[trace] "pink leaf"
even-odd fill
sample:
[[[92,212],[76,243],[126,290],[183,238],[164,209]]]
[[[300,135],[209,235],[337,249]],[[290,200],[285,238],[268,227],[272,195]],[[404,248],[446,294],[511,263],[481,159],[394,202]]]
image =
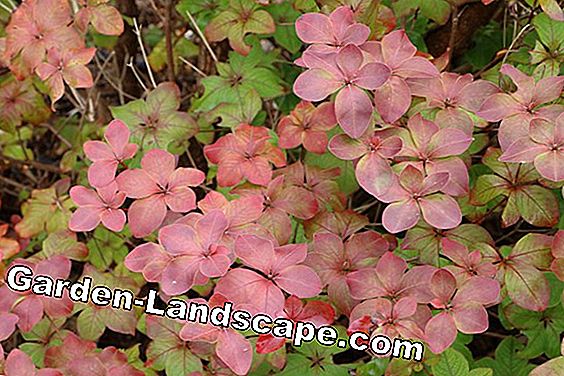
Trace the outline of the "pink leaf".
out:
[[[486,278],[478,276],[475,276],[471,278],[460,287],[453,301],[453,304],[458,305],[463,305],[467,302],[475,302],[484,305],[488,305],[494,303],[498,300],[500,292],[500,286],[498,281],[490,278]]]
[[[322,100],[339,89],[344,84],[330,72],[317,68],[313,68],[306,71],[299,75],[293,85],[294,92],[297,96],[304,100],[315,102]]]
[[[564,77],[559,76],[557,77],[546,77],[540,80],[535,86],[533,97],[532,101],[537,105],[545,103],[551,102],[557,99],[561,96],[564,85]],[[564,22],[564,19],[560,20]]]
[[[154,243],[145,243],[134,248],[126,257],[124,263],[126,267],[130,270],[134,272],[140,272],[150,263],[154,260],[158,254],[163,252],[162,248],[158,245]]]
[[[438,303],[445,306],[449,303],[455,291],[456,287],[456,279],[452,273],[445,269],[439,269],[433,273],[431,280],[430,288],[435,297],[438,299]],[[440,308],[446,308],[444,307],[437,307]]]
[[[281,271],[286,268],[303,262],[307,256],[307,248],[306,244],[289,244],[282,246],[275,248],[275,255],[274,260],[272,264],[271,270],[275,273]]]
[[[399,290],[402,281],[397,277],[402,275],[407,268],[407,264],[405,260],[391,252],[386,252],[380,259],[376,267],[376,272],[384,288],[388,291],[395,291]]]
[[[518,102],[514,98],[507,94],[501,93],[496,93],[485,100],[476,114],[488,121],[493,122],[499,121],[509,116],[519,113],[522,108]]]
[[[164,293],[171,296],[179,295],[189,290],[193,286],[196,275],[198,271],[193,257],[181,256],[173,259],[163,270],[162,275],[161,286]]]
[[[196,208],[196,197],[194,192],[190,188],[186,187],[175,187],[177,188],[170,189],[168,193],[165,195],[164,200],[169,209],[174,212],[179,213],[184,213]]]
[[[141,169],[128,169],[117,176],[116,181],[119,187],[119,190],[124,192],[128,197],[136,199],[147,197],[155,193],[159,192],[159,189],[148,173]]]
[[[404,297],[396,302],[393,308],[393,314],[399,319],[408,318],[414,315],[416,311],[417,307],[417,301],[411,297]]]
[[[335,111],[338,122],[346,133],[353,138],[358,138],[365,132],[369,125],[372,117],[373,106],[367,93],[357,87],[349,85],[340,91],[339,92],[335,100]]]
[[[30,357],[22,351],[18,349],[15,349],[11,351],[6,359],[5,369],[5,373],[9,376],[31,376],[35,375],[36,371],[35,367]]]
[[[411,228],[415,226],[419,220],[420,216],[420,212],[416,202],[411,199],[403,201],[395,202],[389,205],[383,210],[382,223],[386,230],[392,233],[397,233]]]
[[[144,172],[148,174],[151,179],[162,187],[166,187],[169,182],[169,178],[174,171],[175,170],[176,162],[175,156],[168,152],[160,149],[152,149],[144,155],[141,161],[141,165]]]
[[[307,13],[297,18],[295,25],[297,35],[304,43],[316,43],[329,44],[333,42],[332,35],[333,37],[332,26],[328,16],[318,13]]]
[[[421,78],[428,78],[435,77],[439,75],[437,68],[428,59],[418,56],[414,56],[404,61],[398,66],[394,70],[394,74],[404,78],[414,79]]]
[[[129,223],[133,236],[138,237],[143,237],[148,235],[159,227],[162,223],[166,215],[167,211],[166,205],[163,198],[156,195],[134,201],[129,208],[128,217]]]
[[[366,157],[361,159],[358,163],[355,172],[356,177],[360,186],[375,197],[380,199],[390,188],[394,175],[390,166],[386,160],[375,154],[371,154]]]
[[[347,79],[352,79],[359,70],[363,62],[363,56],[361,51],[356,45],[350,44],[339,50],[336,57],[336,61],[337,65],[343,74]],[[387,68],[381,63],[382,67]]]
[[[432,352],[437,354],[442,352],[452,345],[456,338],[457,332],[455,323],[452,317],[446,312],[442,312],[431,318],[426,325],[425,330],[425,335],[430,348]]]
[[[389,79],[391,75],[391,71],[389,67],[384,64],[378,63],[368,63],[361,68],[356,74],[356,78],[355,78],[353,83],[365,89],[372,90],[376,89],[380,87],[386,83]]]
[[[329,150],[336,156],[340,159],[345,160],[353,160],[361,157],[368,151],[367,148],[361,140],[352,138],[344,134],[337,134],[330,140],[329,145]]]
[[[92,207],[80,207],[73,213],[69,222],[69,229],[76,232],[85,232],[94,230],[97,227],[101,220],[103,209],[96,208]]]
[[[486,331],[488,327],[488,314],[485,308],[479,304],[475,304],[469,303],[454,307],[452,312],[452,316],[458,329],[463,333],[468,334],[477,334]]]
[[[120,232],[123,228],[125,224],[126,220],[126,216],[123,210],[117,209],[108,208],[102,213],[100,218],[103,225],[110,230],[116,232]]]
[[[19,318],[17,325],[23,332],[27,332],[31,330],[35,324],[39,322],[43,316],[43,306],[38,296],[32,296],[25,299],[20,302],[13,308],[12,312],[16,314]]]
[[[457,129],[442,129],[433,135],[429,143],[430,158],[438,158],[461,154],[468,149],[472,141],[472,137]]]
[[[535,158],[534,163],[535,167],[540,174],[547,179],[552,181],[557,182],[564,180],[564,152],[557,150],[545,152],[539,155]]]
[[[123,20],[121,15],[117,9],[111,6],[105,4],[101,4],[94,7],[93,6],[91,20],[92,24],[97,31],[102,34],[109,35],[119,35],[123,32],[124,26]]]
[[[165,249],[169,253],[173,255],[181,255],[198,248],[195,239],[195,231],[189,226],[182,224],[174,224],[165,226],[160,229],[158,234],[159,242]]]
[[[441,173],[448,173],[448,179],[445,185],[440,188],[441,191],[452,196],[463,196],[467,194],[469,189],[469,180],[468,169],[465,163],[459,157],[453,157],[449,158],[434,161],[430,161],[427,165],[427,172],[431,175],[437,175]]]
[[[274,279],[275,283],[284,290],[289,293],[297,296],[300,298],[310,298],[318,295],[321,291],[321,282],[318,276],[311,268],[301,265],[293,265],[295,266],[290,266],[282,270]]]
[[[376,89],[374,93],[374,103],[377,111],[384,120],[389,123],[393,123],[406,113],[411,104],[411,93],[409,87],[402,78],[393,75],[384,85]]]
[[[441,229],[449,229],[454,228],[460,224],[462,216],[458,203],[451,197],[443,194],[433,194],[435,195],[428,196],[420,200],[419,203],[423,217],[427,223],[434,227]]]
[[[17,315],[9,313],[0,313],[0,341],[4,341],[11,336],[15,329],[15,326],[19,319]]]
[[[245,305],[255,313],[265,313],[271,315],[271,317],[276,317],[284,307],[284,296],[281,290],[275,284],[256,273],[250,270],[242,268],[237,268],[229,271],[226,275],[221,278],[216,286],[215,292],[224,295],[231,301],[237,304]]]
[[[251,346],[247,339],[240,334],[232,330],[225,330],[218,336],[218,340],[216,348],[216,352],[219,358],[237,375],[246,375],[250,369],[253,353]]]
[[[386,35],[382,40],[382,52],[385,62],[395,69],[395,68],[399,67],[402,62],[414,56],[416,52],[416,47],[412,44],[404,30],[396,30]]]
[[[350,273],[346,276],[346,280],[351,292],[351,296],[356,299],[369,299],[380,296],[385,296],[386,292],[382,284],[378,278],[374,268],[366,268]]]
[[[264,272],[268,273],[271,267],[274,256],[274,248],[271,241],[252,235],[243,235],[238,237],[235,243],[235,253],[246,265]]]
[[[533,161],[535,157],[545,151],[546,151],[546,147],[535,143],[527,136],[518,139],[506,148],[502,155],[499,157],[499,161],[504,162],[518,162],[522,163],[529,162]]]

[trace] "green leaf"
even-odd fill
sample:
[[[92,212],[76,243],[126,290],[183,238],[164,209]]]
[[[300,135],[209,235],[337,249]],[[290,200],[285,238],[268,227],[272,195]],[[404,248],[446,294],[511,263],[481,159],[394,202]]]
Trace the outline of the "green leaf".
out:
[[[215,16],[222,10],[226,9],[229,3],[229,0],[181,0],[176,7],[177,12],[181,15],[189,22],[191,22],[187,14],[188,11],[195,19],[202,30],[211,20]]]
[[[34,124],[39,124],[49,118],[52,113],[45,103],[41,94],[35,88],[30,78],[22,81],[16,79],[10,74],[9,78],[0,82],[0,96],[2,99],[0,102],[0,112],[2,115],[0,118],[0,129],[15,134],[16,128],[24,122],[28,122]]]
[[[220,13],[214,18],[210,22],[205,29],[206,36],[210,42],[215,42],[223,40],[227,38],[231,47],[237,52],[242,55],[248,55],[252,48],[245,43],[244,39],[246,35],[250,33],[259,34],[269,34],[274,33],[276,29],[274,21],[268,12],[262,9],[252,0],[230,0],[228,9]]]
[[[480,175],[471,191],[470,200],[472,204],[480,206],[485,205],[495,198],[501,195],[507,196],[509,192],[507,181],[500,177],[495,175]]]
[[[477,368],[472,370],[471,370],[468,375],[469,376],[493,376],[493,370],[489,368]]]
[[[469,370],[469,366],[467,361],[463,355],[457,351],[451,348],[449,348],[442,353],[438,364],[432,366],[434,376],[468,376]]]
[[[242,100],[235,103],[222,103],[209,113],[208,119],[218,117],[223,120],[217,125],[224,127],[234,127],[242,123],[251,124],[259,112],[262,108],[262,102],[258,94],[253,88],[241,88],[241,96]]]
[[[441,0],[419,0],[419,7],[422,15],[432,20],[441,25],[446,23],[450,17],[451,9],[450,5],[447,1]]]
[[[23,216],[23,220],[16,225],[16,230],[20,236],[25,238],[32,237],[43,231],[51,233],[61,230],[66,230],[71,214],[70,208],[75,207],[67,194],[69,181],[68,179],[62,179],[49,188],[33,190],[31,198],[22,205],[21,209]]]
[[[202,372],[202,365],[200,359],[196,356],[186,347],[180,347],[182,348],[173,349],[165,355],[165,371],[167,376],[184,376],[193,372]]]
[[[88,261],[100,271],[106,270],[113,262],[118,263],[122,262],[125,258],[128,252],[128,249],[122,237],[102,227],[98,227],[95,231],[92,238],[89,240],[87,244],[90,251]]]
[[[557,376],[561,374],[561,372],[564,368],[564,358],[563,356],[553,359],[540,366],[536,368],[531,372],[529,376]]]
[[[480,367],[487,367],[493,370],[495,376],[527,376],[534,366],[530,364],[524,359],[518,357],[516,353],[525,347],[518,340],[513,337],[507,337],[500,343],[495,352],[495,360],[488,358],[479,359],[475,364]]]
[[[540,5],[543,10],[551,19],[556,21],[559,22],[563,22],[564,20],[564,13],[561,8],[557,0],[538,0]]]
[[[217,76],[209,76],[204,78],[201,82],[204,87],[204,94],[192,102],[192,111],[205,112],[211,110],[223,103],[236,103],[240,97],[236,88],[231,85],[231,83],[227,77]]]
[[[360,366],[356,369],[356,374],[359,376],[383,376],[390,361],[389,359],[385,358],[374,358],[367,363]]]
[[[139,144],[143,149],[160,148],[165,150],[172,146],[178,148],[182,146],[187,147],[188,141],[198,130],[197,123],[186,112],[178,111],[180,104],[180,91],[177,85],[171,82],[163,82],[147,95],[146,99],[132,101],[122,106],[112,107],[110,109],[114,118],[119,119],[126,123],[131,131],[131,141]]]
[[[95,341],[102,335],[105,330],[106,326],[101,317],[96,310],[92,307],[88,307],[79,314],[77,321],[77,327],[80,337],[89,340]]]
[[[564,43],[564,23],[552,19],[546,14],[542,13],[534,17],[533,23],[541,41],[552,51],[558,50],[560,46]]]
[[[295,29],[294,22],[301,14],[293,8],[291,1],[286,1],[284,2],[270,5],[267,9],[274,19],[276,23],[276,30],[274,33],[274,38],[276,43],[292,53],[296,53],[300,50],[302,43],[297,36]]]
[[[515,245],[511,252],[510,257],[513,260],[519,260],[519,262],[525,262],[539,269],[549,269],[553,258],[551,254],[552,241],[552,237],[541,234],[530,233],[521,238]]]
[[[181,64],[183,64],[179,57],[187,59],[198,55],[199,49],[195,43],[185,38],[181,38],[173,45],[173,58],[174,66],[177,67]],[[167,64],[166,39],[163,37],[151,51],[148,57],[149,64],[154,71],[159,72],[165,68]]]
[[[283,89],[280,83],[280,79],[276,73],[266,68],[251,68],[241,72],[242,76],[242,85],[248,85],[256,90],[262,98],[268,99],[269,98],[273,98],[283,94]]]
[[[49,234],[43,243],[43,253],[48,257],[56,255],[62,255],[73,260],[82,261],[88,256],[88,249],[85,244],[77,241],[76,238],[76,234],[67,230],[62,230]]]
[[[517,190],[513,193],[515,196],[515,203],[522,218],[529,223],[535,226],[542,227],[552,227],[558,223],[559,217],[558,199],[553,192],[543,187],[536,185],[530,185]]]
[[[505,269],[505,282],[508,294],[513,301],[518,305],[523,308],[535,311],[542,311],[546,309],[548,305],[550,297],[550,289],[546,277],[537,269],[533,266],[527,263],[517,261],[508,263]]]
[[[352,162],[339,159],[329,152],[322,154],[322,155],[306,152],[305,163],[323,168],[332,168],[336,167],[340,168],[340,175],[336,180],[344,194],[350,194],[356,191],[359,187],[357,183],[354,168]]]
[[[311,363],[308,358],[302,355],[298,354],[288,354],[287,363],[285,367],[279,374],[281,376],[301,376],[312,375],[311,367]]]
[[[32,361],[38,368],[43,366],[46,349],[45,345],[41,343],[23,343],[18,347],[23,351],[30,356]]]

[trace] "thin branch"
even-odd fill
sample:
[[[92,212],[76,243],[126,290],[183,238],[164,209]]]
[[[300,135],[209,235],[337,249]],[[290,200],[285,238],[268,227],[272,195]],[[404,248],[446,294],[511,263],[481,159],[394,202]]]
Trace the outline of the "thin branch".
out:
[[[21,133],[20,128],[16,128],[16,132],[19,144],[23,152],[24,156],[26,160],[31,160],[27,152],[27,149],[24,143],[24,141],[21,135]]]
[[[172,26],[174,7],[173,9],[174,3],[172,0],[167,0],[166,8],[165,13],[165,42],[166,46],[167,68],[167,77],[169,81],[174,82],[175,78],[175,67],[173,46],[172,35]]]
[[[18,164],[22,166],[30,166],[35,168],[38,169],[50,172],[58,173],[62,173],[62,171],[59,167],[52,165],[46,164],[36,161],[33,160],[23,161],[6,156],[3,156],[3,158],[11,163]]]
[[[69,86],[69,88],[73,96],[79,105],[79,108],[80,112],[84,112],[86,111],[86,107],[84,101],[84,99],[80,96],[76,90],[76,89],[71,86]]]
[[[522,28],[512,41],[512,42],[507,50],[501,63],[502,67],[504,65],[508,57],[510,52],[512,52],[513,49],[516,44],[521,38],[524,34],[526,30],[528,30],[531,25],[528,23]]]
[[[205,36],[197,24],[195,20],[188,10],[186,13],[188,17],[193,25],[193,26],[202,40],[204,44],[209,52],[212,58],[215,62],[218,62],[218,59],[215,53],[211,47]]]
[[[452,4],[451,11],[452,18],[451,23],[451,28],[448,47],[449,60],[447,69],[451,66],[452,60],[454,55],[454,51],[456,40],[456,36],[458,29],[459,17],[458,10],[458,6]]]
[[[147,87],[142,80],[135,68],[133,64],[133,58],[130,58],[130,60],[128,64],[127,62],[127,66],[133,71],[134,75],[145,92],[147,92],[149,91]]]
[[[99,59],[98,60],[96,53],[95,56],[95,60],[96,64],[98,67],[99,71],[96,76],[94,80],[94,86],[96,86],[96,85],[103,75],[105,69],[107,65],[114,56],[115,55],[115,51],[111,51],[107,58],[106,58],[102,64],[100,64]]]
[[[4,9],[4,10],[10,14],[11,14],[13,10],[8,7],[8,6],[4,4],[0,1],[0,8]]]
[[[104,78],[112,88],[116,90],[118,93],[120,104],[123,105],[124,103],[124,96],[132,100],[139,99],[123,91],[121,85],[121,81],[118,81],[118,83],[114,82],[112,78],[108,76],[104,68],[105,64],[101,64],[97,55],[95,55],[95,62]],[[123,70],[127,68],[128,64],[123,64]],[[115,67],[118,68],[117,60],[113,59],[116,62]],[[121,77],[125,76],[122,71]]]
[[[207,75],[201,70],[193,64],[181,56],[178,58],[192,69],[199,74],[204,77],[207,77]]]
[[[164,17],[163,17],[154,1],[155,0],[149,0],[149,2],[151,6],[162,22],[164,22],[165,21]]]
[[[70,149],[74,148],[73,147],[73,145],[65,138],[59,134],[59,133],[51,124],[47,123],[41,123],[40,125],[48,129],[49,130],[62,142]]]
[[[20,189],[25,190],[29,190],[29,191],[33,190],[33,188],[25,185],[13,180],[6,177],[0,176],[0,181]]]
[[[149,64],[142,38],[141,30],[137,22],[136,18],[133,18],[134,26],[134,33],[136,34],[141,51],[148,73],[153,88],[157,87],[151,68]]]
[[[186,153],[188,158],[192,166],[192,167],[197,168],[198,168],[196,163],[190,151],[189,150],[188,148],[186,151]]]

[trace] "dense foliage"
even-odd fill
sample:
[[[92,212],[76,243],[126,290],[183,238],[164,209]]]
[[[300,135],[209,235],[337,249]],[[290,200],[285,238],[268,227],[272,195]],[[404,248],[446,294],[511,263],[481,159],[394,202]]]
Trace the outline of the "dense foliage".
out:
[[[562,375],[564,368],[564,97],[564,14],[557,0],[121,0],[0,0],[0,273],[14,262],[30,266],[35,273],[76,280],[88,275],[98,284],[129,290],[143,298],[149,289],[159,289],[160,304],[177,297],[215,307],[227,301],[250,312],[337,327],[341,333],[360,331],[422,341],[427,346],[423,362],[376,357],[369,353],[309,343],[297,348],[280,338],[145,315],[139,307],[128,311],[16,292],[0,281],[0,373],[10,376],[273,375],[327,375],[541,376]]]

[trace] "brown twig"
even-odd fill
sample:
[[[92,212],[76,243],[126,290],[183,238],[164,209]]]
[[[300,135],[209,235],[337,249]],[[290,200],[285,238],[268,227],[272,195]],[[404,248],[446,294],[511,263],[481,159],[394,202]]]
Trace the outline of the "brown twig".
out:
[[[165,27],[165,42],[166,46],[167,68],[167,77],[169,81],[174,82],[175,80],[175,69],[174,56],[172,36],[172,27],[174,7],[174,2],[171,0],[167,0],[164,25]]]
[[[27,190],[31,191],[34,189],[33,188],[18,182],[13,180],[6,177],[0,176],[0,181],[20,189],[23,190]]]
[[[452,5],[451,10],[451,29],[450,33],[448,49],[449,58],[448,62],[447,69],[450,69],[454,55],[454,51],[456,43],[456,35],[458,30],[459,18],[458,5]]]
[[[37,161],[31,160],[23,161],[12,158],[7,156],[3,156],[3,158],[11,163],[18,164],[22,166],[26,167],[30,166],[40,170],[56,173],[62,173],[62,171],[59,167],[52,165],[42,163]]]
[[[68,147],[71,149],[73,148],[73,145],[66,139],[59,134],[59,133],[51,124],[47,123],[45,123],[39,124],[52,132],[56,137]]]

